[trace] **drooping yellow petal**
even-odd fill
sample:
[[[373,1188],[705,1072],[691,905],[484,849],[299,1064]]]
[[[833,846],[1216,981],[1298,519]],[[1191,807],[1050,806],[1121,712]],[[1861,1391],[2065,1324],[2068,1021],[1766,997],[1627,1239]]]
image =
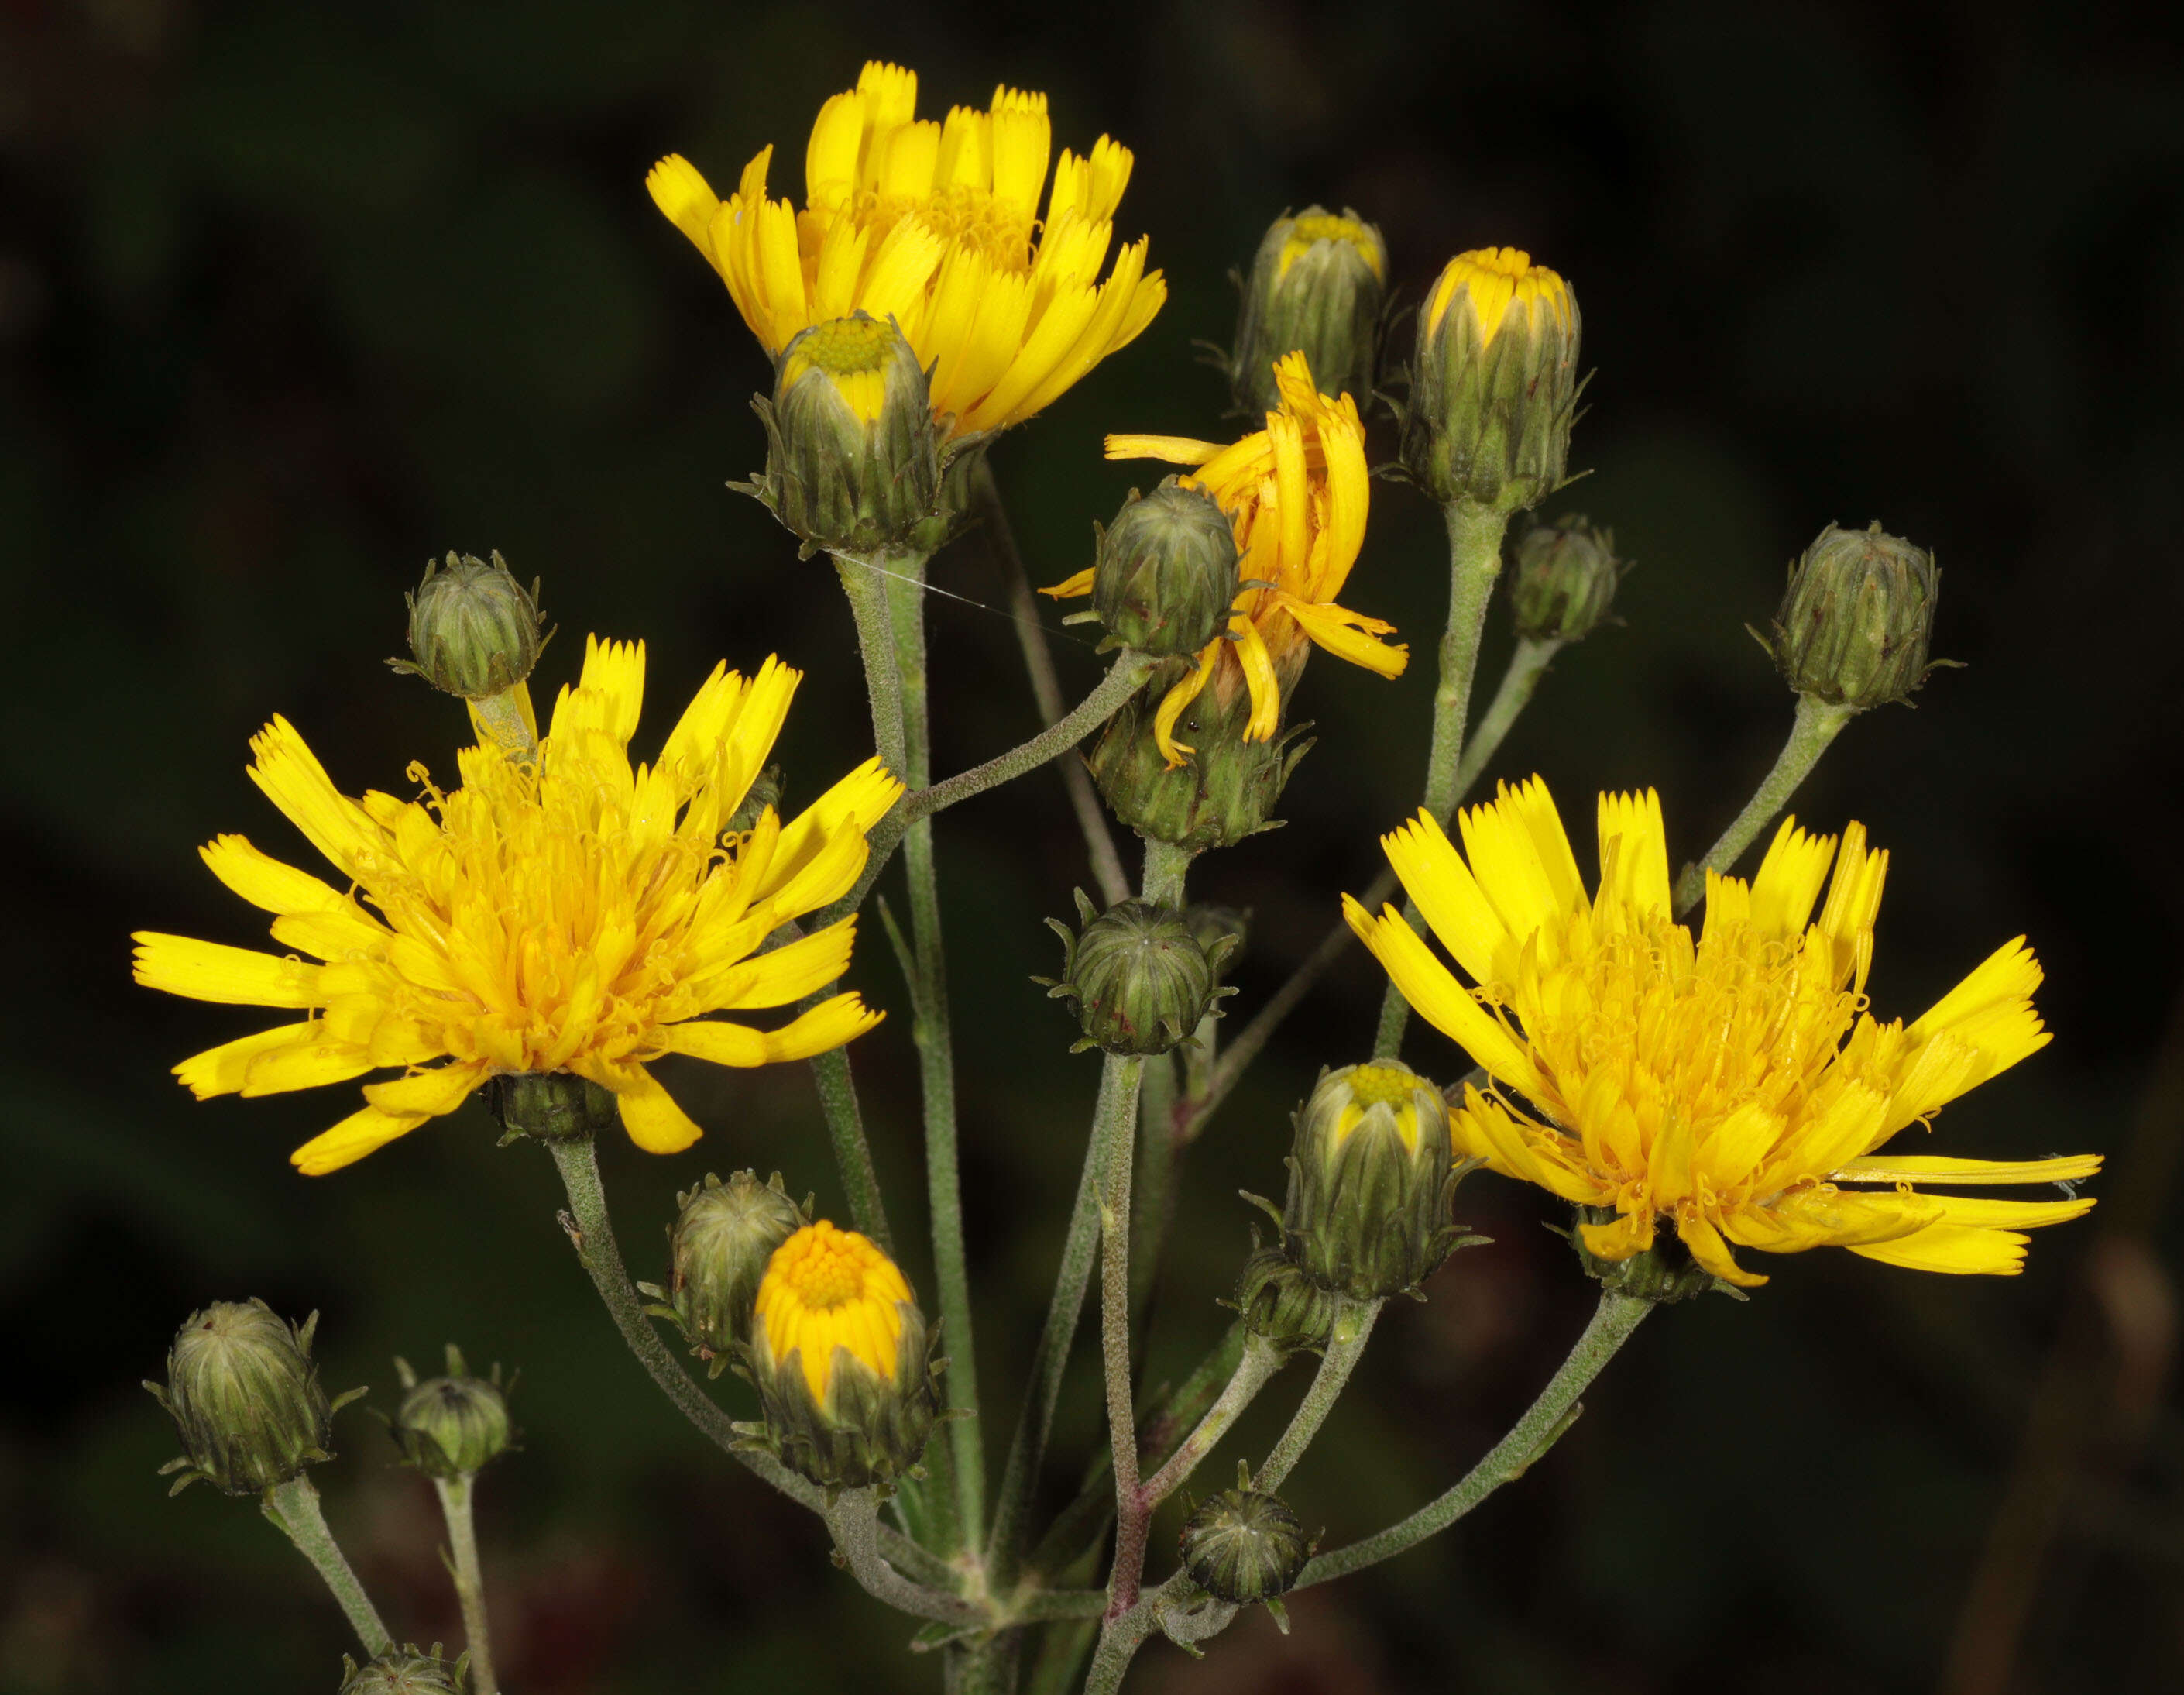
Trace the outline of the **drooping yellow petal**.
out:
[[[858,994],[851,993],[831,997],[777,1030],[763,1031],[729,1021],[708,1019],[674,1025],[662,1033],[661,1040],[670,1050],[716,1063],[742,1068],[809,1058],[844,1045],[880,1023],[884,1015],[866,1007]]]
[[[624,1128],[636,1146],[651,1153],[667,1154],[682,1151],[702,1136],[702,1130],[644,1066],[633,1064],[609,1073],[612,1081],[594,1078],[614,1090]]]
[[[1461,1046],[1491,1075],[1529,1095],[1539,1092],[1539,1079],[1519,1043],[1438,962],[1391,905],[1377,919],[1351,896],[1343,896],[1345,918],[1418,1013]]]
[[[298,1148],[291,1156],[292,1163],[303,1175],[322,1175],[347,1166],[428,1121],[422,1116],[394,1116],[369,1104]]]
[[[239,1038],[189,1057],[173,1067],[174,1073],[200,1101],[242,1090],[251,1063],[265,1055],[311,1040],[320,1026],[309,1020],[278,1027]]]

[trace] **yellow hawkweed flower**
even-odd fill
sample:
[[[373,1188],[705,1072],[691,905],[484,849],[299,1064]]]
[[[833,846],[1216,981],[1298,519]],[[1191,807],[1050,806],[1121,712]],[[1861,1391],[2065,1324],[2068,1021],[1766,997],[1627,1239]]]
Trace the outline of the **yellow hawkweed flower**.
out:
[[[491,1076],[566,1071],[613,1091],[632,1140],[656,1153],[682,1150],[701,1134],[645,1066],[671,1052],[741,1068],[805,1057],[838,1047],[878,1022],[854,993],[836,995],[772,1031],[703,1015],[786,1006],[841,976],[851,956],[853,917],[760,955],[773,930],[846,893],[867,861],[866,834],[903,790],[876,759],[859,767],[786,826],[767,806],[748,830],[724,835],[779,733],[800,675],[771,657],[751,680],[716,666],[669,736],[656,764],[632,767],[627,748],[640,716],[644,649],[590,638],[579,683],[560,692],[546,738],[520,755],[488,744],[459,754],[461,787],[443,794],[413,764],[422,799],[342,795],[293,727],[277,716],[253,741],[252,779],[342,874],[343,889],[269,857],[241,836],[220,836],[200,851],[215,876],[245,900],[275,914],[273,939],[323,964],[159,933],[137,934],[136,981],[199,1000],[296,1009],[302,1019],[219,1045],[174,1068],[196,1096],[262,1095],[348,1080],[380,1068],[404,1067],[401,1078],[365,1085],[365,1107],[295,1151],[293,1163],[314,1176],[339,1168],[456,1107]]]
[[[1926,1193],[1914,1184],[2072,1183],[2098,1169],[2098,1155],[2005,1162],[1877,1151],[1894,1136],[2048,1041],[2030,999],[2042,974],[2021,937],[2001,948],[1914,1023],[1875,1021],[1864,994],[1886,861],[1853,822],[1838,843],[1784,822],[1752,882],[1708,873],[1706,919],[1698,938],[1673,919],[1664,828],[1657,795],[1602,795],[1598,804],[1599,887],[1589,900],[1552,797],[1536,778],[1461,816],[1463,857],[1427,814],[1382,839],[1392,865],[1436,935],[1475,986],[1467,989],[1390,906],[1377,918],[1346,896],[1346,917],[1412,1006],[1541,1116],[1518,1112],[1502,1093],[1468,1089],[1451,1124],[1455,1150],[1575,1203],[1620,1215],[1581,1229],[1596,1256],[1618,1262],[1652,1246],[1658,1224],[1669,1221],[1700,1268],[1747,1286],[1767,1280],[1738,1266],[1728,1245],[1778,1253],[1834,1245],[1887,1263],[1938,1272],[2010,1274],[2021,1268],[2027,1229],[2080,1217],[2092,1200],[2020,1201]],[[1835,874],[1817,921],[1808,923],[1833,858]]]
[[[1156,716],[1156,739],[1172,770],[1195,750],[1173,739],[1176,720],[1211,683],[1225,703],[1240,686],[1248,689],[1252,708],[1245,739],[1266,741],[1279,728],[1281,703],[1301,668],[1307,642],[1388,678],[1401,675],[1407,662],[1407,646],[1381,642],[1395,627],[1334,604],[1362,548],[1370,501],[1362,426],[1350,395],[1333,399],[1317,393],[1304,356],[1292,353],[1274,366],[1282,407],[1266,415],[1266,427],[1231,445],[1151,435],[1110,435],[1106,443],[1108,459],[1149,457],[1195,468],[1184,482],[1206,489],[1232,520],[1244,587],[1234,602],[1228,631],[1201,650],[1195,668],[1169,691]],[[1059,598],[1089,594],[1095,572],[1089,569],[1041,592]]]
[[[931,376],[931,407],[953,435],[1000,430],[1036,414],[1147,326],[1167,297],[1162,274],[1145,271],[1146,241],[1124,246],[1104,283],[1097,279],[1113,239],[1112,218],[1132,170],[1130,151],[1103,136],[1086,158],[1062,151],[1041,220],[1037,209],[1052,145],[1045,95],[997,88],[989,111],[955,107],[943,123],[916,119],[916,73],[878,61],[865,65],[855,89],[832,97],[821,109],[806,153],[806,208],[767,197],[770,146],[747,165],[736,191],[723,204],[694,166],[677,154],[661,159],[646,179],[655,201],[721,275],[746,323],[776,358],[800,330],[858,310],[896,321]]]
[[[838,1348],[885,1383],[898,1378],[905,1307],[914,1307],[914,1297],[900,1269],[866,1237],[822,1219],[795,1232],[773,1252],[756,1294],[753,1336],[772,1372],[785,1371],[795,1354],[814,1406],[827,1408],[836,1380],[835,1358]]]

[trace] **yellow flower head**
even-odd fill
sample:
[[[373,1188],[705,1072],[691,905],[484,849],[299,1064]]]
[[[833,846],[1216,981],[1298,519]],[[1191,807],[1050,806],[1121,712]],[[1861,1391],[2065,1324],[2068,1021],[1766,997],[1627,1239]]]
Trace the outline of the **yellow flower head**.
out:
[[[753,1340],[775,1372],[783,1371],[795,1353],[814,1405],[826,1409],[835,1380],[835,1358],[838,1348],[885,1383],[894,1383],[899,1370],[905,1307],[914,1305],[913,1294],[899,1268],[868,1238],[822,1220],[794,1233],[772,1256],[756,1295]]]
[[[1493,342],[1513,306],[1529,328],[1540,328],[1543,320],[1551,320],[1566,334],[1570,332],[1573,316],[1569,290],[1561,276],[1547,267],[1533,265],[1529,254],[1513,248],[1481,249],[1457,255],[1445,268],[1432,290],[1427,309],[1426,334],[1436,332],[1460,292],[1468,293],[1477,314],[1482,346]]]
[[[832,97],[821,109],[806,153],[806,208],[767,197],[770,146],[747,165],[736,191],[723,204],[694,167],[677,154],[660,161],[647,177],[655,202],[715,267],[760,344],[777,358],[800,330],[858,310],[895,321],[932,375],[932,409],[954,435],[1002,429],[1039,412],[1149,325],[1167,296],[1162,274],[1145,271],[1146,241],[1124,246],[1104,283],[1098,279],[1113,240],[1112,218],[1132,170],[1130,151],[1103,136],[1085,158],[1064,149],[1039,217],[1052,141],[1045,95],[999,88],[988,111],[955,107],[943,123],[916,119],[916,73],[877,61],[865,65],[855,89]]]
[[[1290,226],[1277,258],[1276,276],[1285,276],[1293,265],[1322,241],[1341,243],[1356,249],[1375,278],[1385,282],[1387,265],[1384,243],[1375,227],[1354,215],[1313,211],[1288,220]]]
[[[1766,1281],[1737,1265],[1728,1244],[1779,1253],[1836,1245],[1884,1263],[1939,1272],[2010,1274],[2021,1268],[2027,1229],[2080,1217],[2092,1200],[2020,1201],[1926,1193],[1914,1184],[2071,1183],[2098,1169],[2097,1155],[2004,1162],[1877,1151],[1898,1133],[2047,1044],[2031,998],[2042,974],[2022,938],[2004,945],[1912,1024],[1871,1017],[1864,992],[1886,859],[1852,822],[1838,844],[1785,822],[1752,882],[1708,873],[1705,925],[1697,938],[1672,918],[1666,839],[1657,795],[1602,795],[1598,805],[1599,886],[1588,900],[1552,797],[1536,778],[1460,816],[1462,856],[1427,814],[1384,839],[1390,864],[1472,985],[1466,988],[1390,906],[1377,918],[1346,896],[1347,919],[1418,1012],[1464,1048],[1500,1087],[1486,1095],[1469,1087],[1451,1122],[1455,1150],[1573,1202],[1619,1215],[1582,1228],[1587,1247],[1618,1261],[1647,1249],[1666,1220],[1706,1272],[1742,1285]],[[1833,860],[1835,871],[1818,918],[1808,923]],[[1540,1116],[1516,1108],[1502,1090],[1524,1096]]]
[[[1334,604],[1362,548],[1370,501],[1362,426],[1351,396],[1331,399],[1317,393],[1303,356],[1291,353],[1274,367],[1282,406],[1266,414],[1266,427],[1230,445],[1156,435],[1110,435],[1106,443],[1108,459],[1150,457],[1196,468],[1183,481],[1207,491],[1231,519],[1244,583],[1233,605],[1228,630],[1201,650],[1195,668],[1172,689],[1156,715],[1156,739],[1172,770],[1195,750],[1173,739],[1175,721],[1211,683],[1225,702],[1238,687],[1248,688],[1251,705],[1245,739],[1268,740],[1279,728],[1281,703],[1301,668],[1307,642],[1388,678],[1403,672],[1408,648],[1381,641],[1395,627]],[[1089,594],[1095,572],[1089,569],[1041,592],[1059,598]]]
[[[262,1095],[343,1081],[392,1066],[405,1074],[365,1087],[365,1107],[295,1151],[293,1163],[315,1176],[346,1165],[460,1104],[490,1076],[569,1072],[615,1092],[632,1140],[657,1153],[686,1148],[701,1133],[645,1067],[669,1052],[742,1068],[807,1057],[839,1046],[878,1021],[854,994],[839,994],[772,1031],[704,1015],[783,1007],[838,978],[851,956],[853,917],[762,954],[757,950],[785,922],[827,905],[852,887],[868,856],[865,835],[902,791],[876,759],[858,768],[786,826],[768,806],[745,832],[727,831],[780,731],[800,674],[770,658],[751,680],[716,666],[649,766],[632,766],[627,750],[640,715],[644,649],[590,638],[580,683],[563,690],[536,753],[487,744],[459,754],[461,786],[444,794],[413,765],[421,798],[342,795],[292,726],[277,716],[253,741],[252,779],[341,873],[341,888],[269,857],[240,836],[220,836],[201,850],[215,877],[275,917],[270,932],[287,957],[168,934],[138,933],[137,982],[200,1000],[294,1009],[304,1018],[186,1059],[175,1072],[197,1096]]]

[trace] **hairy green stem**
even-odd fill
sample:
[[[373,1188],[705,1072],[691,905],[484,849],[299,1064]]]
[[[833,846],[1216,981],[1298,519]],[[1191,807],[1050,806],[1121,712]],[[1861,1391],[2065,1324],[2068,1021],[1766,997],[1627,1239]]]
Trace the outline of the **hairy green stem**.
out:
[[[1172,1457],[1141,1486],[1140,1495],[1148,1508],[1157,1506],[1183,1484],[1201,1464],[1285,1362],[1284,1352],[1262,1338],[1248,1335],[1234,1371],[1218,1398]]]
[[[948,1347],[947,1391],[950,1408],[974,1415],[952,1421],[949,1434],[955,1472],[956,1547],[976,1548],[984,1517],[984,1459],[983,1432],[975,1416],[978,1403],[972,1312],[962,1213],[950,1012],[932,823],[928,817],[912,821],[903,842],[916,962],[913,1001],[925,1122],[928,1187],[939,1302]],[[915,789],[930,783],[930,722],[922,559],[912,559],[885,582],[905,745],[905,780]]]
[[[1249,1338],[1241,1320],[1232,1324],[1222,1339],[1179,1386],[1162,1391],[1156,1403],[1139,1419],[1138,1438],[1141,1472],[1148,1464],[1157,1469],[1173,1456],[1186,1432],[1194,1428],[1234,1375]],[[1112,1458],[1104,1448],[1096,1457],[1078,1494],[1042,1536],[1029,1561],[1031,1573],[1043,1580],[1053,1580],[1095,1547],[1111,1521],[1116,1501],[1110,1483]]]
[[[1140,1099],[1136,1205],[1138,1221],[1131,1245],[1130,1315],[1134,1326],[1143,1319],[1157,1275],[1173,1207],[1179,1143],[1174,1130],[1178,1055],[1164,1053],[1147,1060]],[[1188,871],[1195,854],[1190,850],[1147,839],[1140,898],[1149,904],[1184,910]]]
[[[1115,1091],[1123,1082],[1121,1068],[1111,1062],[1103,1067],[1087,1150],[1047,1315],[1029,1367],[1030,1386],[1003,1470],[988,1551],[989,1581],[996,1592],[1005,1592],[1020,1566],[1028,1510],[1034,1491],[1098,1251],[1101,1230],[1100,1186],[1112,1157],[1111,1142],[1119,1126]]]
[[[472,1501],[476,1474],[466,1474],[451,1478],[433,1478],[449,1536],[451,1570],[465,1629],[471,1695],[498,1695],[482,1568],[475,1531]]]
[[[1063,698],[1044,624],[988,456],[982,454],[972,474],[972,499],[978,517],[999,559],[1006,586],[1009,604],[1034,694],[1043,722],[1051,724],[1061,716]],[[1128,880],[1089,773],[1080,761],[1064,760],[1061,769],[1084,839],[1094,878],[1107,906],[1128,897]]]
[[[835,1163],[855,1228],[892,1258],[895,1252],[846,1048],[838,1048],[813,1057],[811,1063]]]
[[[267,1490],[261,1499],[265,1515],[281,1530],[313,1566],[343,1610],[370,1658],[376,1658],[393,1646],[391,1637],[376,1609],[334,1538],[324,1518],[318,1492],[307,1474],[301,1474]]]
[[[1138,1098],[1144,1063],[1138,1057],[1108,1054],[1104,1064],[1111,1077],[1103,1079],[1102,1099],[1111,1117],[1100,1131],[1107,1158],[1100,1189],[1102,1355],[1118,1526],[1116,1553],[1109,1585],[1110,1615],[1126,1610],[1135,1601],[1148,1516],[1138,1505],[1139,1475],[1134,1413],[1128,1302],[1131,1201]]]
[[[1423,809],[1446,826],[1461,795],[1458,773],[1478,655],[1491,591],[1502,568],[1502,545],[1507,514],[1457,499],[1444,506],[1450,556],[1449,616],[1440,648],[1440,673],[1435,694],[1432,736],[1422,800]],[[1374,1051],[1376,1057],[1394,1057],[1399,1051],[1410,1008],[1391,982],[1384,993]],[[1418,917],[1415,904],[1406,902],[1405,915],[1414,925]]]
[[[1390,1529],[1315,1558],[1303,1569],[1298,1588],[1342,1576],[1403,1552],[1458,1520],[1502,1486],[1521,1475],[1573,1422],[1580,1397],[1651,1310],[1652,1303],[1604,1291],[1594,1315],[1561,1368],[1506,1436],[1453,1487]]]
[[[1073,709],[1053,721],[1039,733],[998,757],[906,796],[904,805],[911,820],[928,817],[1034,769],[1072,748],[1112,716],[1143,683],[1158,661],[1133,650],[1120,654],[1100,683]]]
[[[920,786],[908,776],[907,733],[903,714],[903,689],[890,611],[890,589],[898,571],[905,564],[922,566],[913,558],[906,560],[892,555],[870,558],[842,553],[832,555],[852,612],[866,681],[876,750],[891,772],[911,787]]]
[[[1364,1351],[1384,1302],[1379,1299],[1360,1301],[1346,1298],[1340,1300],[1318,1374],[1290,1423],[1255,1480],[1258,1487],[1277,1490],[1293,1469],[1318,1432],[1345,1388]]]
[[[988,1623],[992,1616],[986,1608],[911,1580],[894,1567],[882,1553],[876,1491],[866,1488],[845,1491],[824,1508],[824,1516],[837,1547],[848,1568],[866,1592],[901,1612],[943,1623],[977,1626]]]
[[[1566,644],[1561,638],[1536,638],[1519,636],[1495,696],[1464,745],[1458,764],[1451,810],[1472,789],[1530,700],[1552,661]]]
[[[1832,741],[1858,710],[1852,706],[1830,705],[1808,694],[1799,694],[1791,730],[1776,761],[1742,811],[1698,864],[1685,867],[1675,887],[1675,914],[1680,917],[1689,912],[1704,895],[1706,871],[1726,872],[1751,845],[1763,827],[1780,811]]]
[[[566,1188],[571,1207],[562,1217],[563,1226],[623,1340],[660,1389],[699,1431],[770,1485],[815,1512],[823,1512],[823,1492],[766,1453],[749,1447],[729,1416],[701,1390],[654,1330],[627,1274],[613,1229],[591,1136],[545,1140]],[[903,1536],[883,1528],[880,1534],[888,1559],[927,1581],[948,1582],[954,1575],[946,1564]]]

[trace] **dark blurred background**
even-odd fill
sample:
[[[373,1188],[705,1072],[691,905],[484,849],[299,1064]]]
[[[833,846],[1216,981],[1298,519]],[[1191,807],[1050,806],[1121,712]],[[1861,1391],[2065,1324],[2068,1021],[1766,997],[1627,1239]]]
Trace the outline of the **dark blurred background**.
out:
[[[1107,131],[1137,151],[1119,234],[1148,231],[1173,295],[1141,341],[997,451],[1036,582],[1087,563],[1091,521],[1154,473],[1100,462],[1109,428],[1227,434],[1219,378],[1191,361],[1194,337],[1226,341],[1234,299],[1224,276],[1284,207],[1349,204],[1384,227],[1399,278],[1415,293],[1451,251],[1509,243],[1574,279],[1597,375],[1573,461],[1597,468],[1552,510],[1607,522],[1638,562],[1625,620],[1569,651],[1506,748],[1501,768],[1544,772],[1589,832],[1596,786],[1657,784],[1680,854],[1712,839],[1767,766],[1791,702],[1743,628],[1772,611],[1784,564],[1825,521],[1873,519],[1935,549],[1946,571],[1935,678],[1914,711],[1855,722],[1797,810],[1831,829],[1847,817],[1895,851],[1873,990],[1883,1014],[1914,1013],[1996,944],[2031,934],[2048,967],[2049,1049],[1942,1120],[1947,1151],[2112,1161],[2086,1222],[2038,1237],[2017,1280],[1925,1278],[1834,1253],[1776,1262],[1747,1305],[1713,1298],[1663,1313],[1640,1335],[1551,1460],[1468,1522],[1399,1562],[1300,1599],[1287,1641],[1246,1619],[1195,1665],[1164,1646],[1137,1674],[1149,1691],[1615,1691],[1691,1688],[1948,1694],[2172,1687],[2184,1671],[2184,1425],[2170,1386],[2184,1073],[2178,1007],[2177,383],[2184,374],[2184,68],[2176,33],[2106,6],[1198,3],[1141,11],[529,1],[492,5],[12,0],[0,9],[0,516],[11,638],[3,761],[14,1004],[5,1061],[0,1307],[17,1363],[0,1418],[0,1690],[332,1690],[341,1620],[248,1504],[196,1490],[171,1504],[152,1473],[176,1448],[138,1380],[192,1305],[252,1294],[320,1309],[332,1385],[392,1404],[391,1356],[457,1341],[521,1369],[525,1448],[483,1486],[484,1542],[510,1684],[520,1692],[939,1687],[939,1667],[828,1564],[816,1524],[721,1460],[655,1397],[618,1347],[553,1220],[553,1174],[534,1149],[498,1151],[481,1108],[320,1182],[296,1177],[286,1154],[351,1107],[354,1090],[198,1106],[166,1074],[250,1016],[150,995],[125,969],[138,925],[253,943],[255,917],[207,876],[193,846],[242,829],[276,852],[305,851],[242,777],[246,737],[275,711],[291,716],[350,789],[402,787],[405,765],[446,770],[462,729],[448,704],[381,662],[400,650],[404,591],[428,555],[499,548],[560,625],[540,680],[549,695],[598,629],[650,644],[656,727],[720,655],[746,667],[777,650],[809,672],[783,748],[805,798],[870,748],[850,624],[824,565],[723,486],[762,450],[746,396],[767,379],[719,283],[642,187],[658,155],[680,149],[721,185],[769,140],[775,189],[801,197],[801,156],[818,103],[871,55],[921,71],[923,110],[983,100],[998,81],[1050,91],[1057,148]],[[1067,1017],[1026,982],[1087,877],[1061,783],[1050,772],[949,813],[941,823],[963,1073],[978,1335],[993,1444],[1010,1421],[1068,1202],[1097,1061],[1067,1054]],[[1540,1196],[1474,1179],[1459,1214],[1495,1236],[1386,1325],[1293,1497],[1332,1543],[1377,1528],[1455,1478],[1530,1397],[1591,1300]],[[1290,786],[1288,828],[1201,863],[1195,887],[1256,915],[1239,1012],[1249,1013],[1372,873],[1374,837],[1413,802],[1444,581],[1435,515],[1406,489],[1379,485],[1371,539],[1346,602],[1397,621],[1413,644],[1412,674],[1391,685],[1322,659],[1302,688],[1322,744]],[[1380,981],[1352,956],[1295,1020],[1188,1173],[1155,1372],[1187,1369],[1226,1316],[1214,1302],[1246,1246],[1239,1185],[1279,1193],[1289,1110],[1316,1068],[1368,1042]],[[673,1191],[710,1168],[780,1167],[797,1191],[838,1197],[804,1068],[670,1080],[709,1129],[693,1153],[604,1151],[639,1275],[658,1275]],[[321,1477],[331,1514],[402,1636],[455,1639],[430,1496],[359,1408]],[[1013,635],[1000,616],[936,599],[940,767],[958,768],[1035,728]],[[900,1229],[920,1195],[907,1022],[860,1045],[856,1062]],[[1067,1409],[1051,1490],[1099,1436],[1089,1369]],[[981,602],[1001,581],[981,542],[958,544],[937,578]],[[875,930],[851,980],[899,1009],[904,993]],[[1260,1449],[1302,1380],[1294,1369],[1249,1431]],[[1089,687],[1089,644],[1065,638],[1068,686]],[[1453,1053],[1429,1031],[1410,1052],[1445,1076]]]

